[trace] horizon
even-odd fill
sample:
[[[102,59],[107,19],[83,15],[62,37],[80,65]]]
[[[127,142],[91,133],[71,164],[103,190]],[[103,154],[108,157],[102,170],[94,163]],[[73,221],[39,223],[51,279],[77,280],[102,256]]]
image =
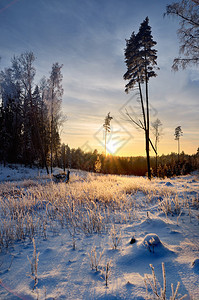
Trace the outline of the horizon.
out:
[[[75,148],[70,147],[70,145],[66,144],[64,145],[67,146],[71,149],[69,150],[76,150],[80,149],[82,151],[86,154],[95,152],[97,150],[97,155],[101,155],[105,157],[125,158],[137,158],[139,157],[147,159],[146,158],[146,154],[142,155],[136,155],[132,156],[132,155],[127,156],[119,155],[112,153],[107,153],[106,156],[104,151],[100,152],[99,153],[97,149],[92,150],[94,151],[83,151],[85,150],[79,147]],[[158,153],[158,158],[161,158],[161,156],[168,156],[173,155],[178,156],[178,153],[176,152],[172,152],[168,153],[164,153],[160,155]],[[183,150],[179,153],[180,157],[182,155],[193,156],[197,154],[198,153],[197,149],[195,153],[191,154],[189,154],[183,151]],[[152,159],[154,159],[157,157],[154,155],[150,155],[151,160]]]

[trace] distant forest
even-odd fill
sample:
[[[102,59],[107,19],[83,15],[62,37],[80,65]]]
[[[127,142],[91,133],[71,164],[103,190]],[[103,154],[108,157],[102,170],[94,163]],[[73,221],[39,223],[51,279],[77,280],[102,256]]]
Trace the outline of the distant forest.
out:
[[[147,164],[146,157],[141,156],[133,157],[122,157],[110,155],[99,154],[97,150],[90,152],[85,152],[79,148],[78,149],[70,148],[68,145],[60,144],[53,159],[53,167],[59,167],[66,171],[66,169],[76,169],[105,174],[127,175],[146,176],[147,174]],[[195,155],[188,155],[183,152],[179,155],[177,153],[173,153],[166,155],[158,156],[158,166],[156,172],[156,158],[151,156],[151,168],[152,176],[156,176],[162,178],[188,174],[193,171],[199,170],[199,147]],[[6,162],[9,166],[10,163],[21,163],[31,167],[33,166],[44,167],[42,160],[39,156],[33,161],[27,162],[25,163],[21,158],[16,160],[16,157],[11,158]],[[48,156],[47,162],[50,166],[50,156]]]
[[[57,164],[62,168],[66,167],[67,168],[71,168],[78,169],[106,174],[132,175],[143,176],[147,175],[147,164],[146,157],[139,156],[137,157],[122,157],[110,155],[98,154],[97,150],[87,153],[83,152],[80,148],[76,149],[70,149],[68,146],[62,145],[61,150],[62,148]],[[178,156],[175,152],[168,155],[163,155],[158,157],[158,161],[157,174],[156,171],[156,158],[151,156],[151,166],[152,176],[157,176],[162,178],[166,177],[170,177],[178,175],[184,175],[196,170],[199,170],[199,148],[197,153],[193,155],[188,155],[183,152]]]

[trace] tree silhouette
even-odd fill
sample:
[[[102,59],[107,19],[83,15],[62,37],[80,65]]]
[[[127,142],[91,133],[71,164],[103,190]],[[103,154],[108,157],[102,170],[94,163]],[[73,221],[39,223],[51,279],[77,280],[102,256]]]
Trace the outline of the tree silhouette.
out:
[[[151,32],[151,28],[149,25],[149,19],[148,17],[141,23],[138,34],[136,34],[133,32],[129,40],[126,40],[125,58],[125,62],[127,66],[127,71],[124,75],[124,79],[129,81],[124,92],[128,93],[132,89],[138,85],[143,120],[138,120],[138,121],[131,117],[127,111],[127,115],[130,119],[130,120],[140,128],[144,130],[145,134],[146,150],[147,162],[148,174],[148,178],[151,179],[150,159],[149,150],[149,143],[151,143],[149,131],[150,127],[149,103],[148,82],[151,77],[156,77],[157,75],[154,70],[158,68],[156,66],[157,54],[157,50],[152,48],[157,44],[153,39]],[[145,102],[144,100],[142,90],[142,86],[145,82]]]
[[[182,126],[179,126],[175,128],[175,134],[174,132],[175,140],[179,141],[178,142],[178,162],[179,164],[179,160],[180,148],[180,138],[183,134],[181,127]]]
[[[113,118],[110,116],[110,111],[105,118],[105,124],[104,122],[103,126],[105,130],[105,155],[106,157],[106,153],[107,139],[107,134],[111,132],[111,130],[110,123]]]
[[[157,175],[157,168],[158,160],[157,162],[158,158],[158,144],[160,139],[161,131],[160,126],[161,128],[162,124],[161,122],[158,118],[151,124],[152,126],[152,131],[155,137],[155,142],[156,158],[156,177]]]
[[[61,67],[62,69],[63,65],[59,65],[59,63],[53,63],[52,68],[48,82],[48,100],[49,104],[50,122],[50,137],[51,167],[51,174],[53,171],[53,152],[55,151],[57,157],[57,146],[59,145],[60,141],[58,130],[60,120],[61,116],[61,106],[63,93],[62,82],[63,76],[61,72]]]

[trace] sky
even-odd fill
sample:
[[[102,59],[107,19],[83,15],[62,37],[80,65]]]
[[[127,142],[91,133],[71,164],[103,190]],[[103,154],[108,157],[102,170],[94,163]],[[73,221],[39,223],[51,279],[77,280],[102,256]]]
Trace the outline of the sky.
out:
[[[68,116],[61,132],[61,141],[73,148],[81,148],[85,151],[93,151],[97,149],[100,153],[104,151],[104,136],[103,125],[105,117],[109,112],[113,118],[111,122],[111,132],[108,137],[107,151],[116,155],[127,156],[145,155],[144,133],[133,125],[125,114],[126,108],[134,117],[141,118],[135,90],[126,95],[124,90],[126,82],[123,78],[126,68],[124,58],[125,40],[130,38],[132,31],[137,32],[142,21],[148,16],[154,40],[157,42],[158,58],[157,62],[160,69],[156,78],[152,78],[149,83],[149,94],[151,122],[159,118],[162,124],[162,133],[159,144],[159,154],[166,154],[177,151],[177,142],[174,138],[174,132],[177,125],[182,127],[183,135],[180,140],[181,150],[189,154],[196,153],[199,143],[199,103],[198,99],[199,91],[199,72],[197,67],[189,67],[184,71],[172,72],[171,67],[173,59],[178,56],[179,44],[176,32],[179,26],[177,18],[163,17],[167,4],[173,2],[169,0],[58,0],[0,0],[0,71],[9,66],[12,57],[27,51],[33,51],[36,57],[35,65],[37,72],[35,80],[36,85],[43,76],[48,77],[53,63],[58,62],[63,65],[62,71],[64,92],[62,105],[64,115]],[[152,133],[150,138],[154,140]],[[155,154],[151,149],[151,155]]]

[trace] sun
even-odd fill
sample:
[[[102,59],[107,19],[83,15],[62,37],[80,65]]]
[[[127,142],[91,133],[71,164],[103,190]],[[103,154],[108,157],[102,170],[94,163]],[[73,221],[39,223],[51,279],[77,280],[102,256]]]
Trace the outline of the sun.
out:
[[[112,155],[114,155],[117,151],[117,143],[112,140],[110,140],[107,144],[107,148],[106,146],[107,150],[107,154],[108,153]]]

